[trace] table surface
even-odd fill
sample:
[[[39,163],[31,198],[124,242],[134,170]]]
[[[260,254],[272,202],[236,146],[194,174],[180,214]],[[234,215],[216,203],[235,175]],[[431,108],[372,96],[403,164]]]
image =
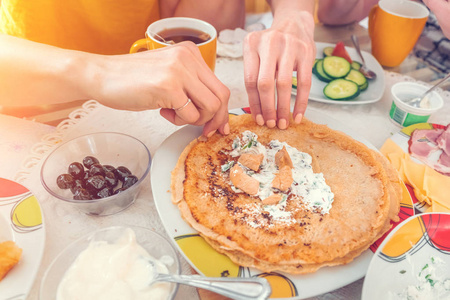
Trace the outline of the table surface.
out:
[[[118,111],[107,108],[93,101],[78,101],[65,105],[41,107],[38,111],[31,107],[26,115],[8,116],[8,111],[4,111],[0,116],[0,127],[2,131],[0,138],[0,177],[15,180],[29,188],[39,200],[44,214],[47,235],[45,253],[33,287],[27,299],[33,300],[38,299],[39,284],[45,270],[53,259],[68,243],[97,228],[120,224],[125,224],[145,226],[160,232],[165,232],[154,206],[150,185],[146,187],[135,204],[123,212],[113,216],[101,218],[89,217],[71,208],[62,207],[46,193],[39,181],[39,170],[43,160],[54,147],[61,142],[86,133],[102,131],[115,131],[130,134],[142,140],[153,155],[161,143],[178,128],[161,118],[157,111],[137,112]],[[386,89],[381,100],[375,103],[363,105],[341,105],[321,103],[310,101],[309,107],[318,110],[347,125],[357,134],[364,137],[376,147],[380,148],[384,141],[401,129],[389,120],[388,113],[391,103],[389,92],[390,86],[398,81],[413,80],[432,82],[441,75],[424,64],[420,64],[414,57],[410,57],[400,66],[394,70],[386,70]],[[229,109],[248,106],[243,77],[243,68],[242,59],[219,58],[217,62],[216,75],[230,88],[231,94]],[[346,45],[351,46],[349,37],[351,33],[358,34],[363,50],[369,50],[370,45],[365,28],[357,24],[347,26],[333,27],[317,26],[316,41],[333,43],[342,40]],[[364,278],[338,290],[309,299],[360,299]],[[450,124],[450,92],[441,91],[445,104],[444,108],[430,118],[431,123]],[[194,289],[182,287],[177,295],[177,299],[189,299],[198,297]],[[182,273],[191,273],[189,265],[184,261]],[[202,300],[215,298],[210,294],[202,294]],[[131,122],[135,123],[134,127],[127,126]]]

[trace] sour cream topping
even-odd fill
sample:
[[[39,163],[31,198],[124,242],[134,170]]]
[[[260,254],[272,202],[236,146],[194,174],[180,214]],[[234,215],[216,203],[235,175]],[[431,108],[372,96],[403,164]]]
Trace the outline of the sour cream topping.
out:
[[[445,265],[445,261],[437,257],[431,257],[429,263],[426,263],[419,271],[416,277],[417,279],[417,284],[413,285],[409,285],[399,293],[390,292],[389,297],[393,300],[401,299],[412,300],[427,300],[450,299],[450,279],[448,276],[448,270]],[[405,269],[403,272],[406,273]]]
[[[162,256],[159,261],[153,257],[141,246],[137,243],[135,234],[132,229],[127,229],[123,236],[118,239],[116,243],[109,243],[105,241],[94,241],[89,244],[88,248],[81,252],[74,262],[66,272],[58,287],[56,300],[127,300],[168,299],[171,289],[171,284],[157,282],[152,284],[155,268],[158,273],[168,273],[167,265],[173,264],[174,260],[169,256]],[[148,262],[153,261],[154,267]]]
[[[268,205],[265,209],[275,217],[286,217],[290,214],[284,210],[289,195],[296,196],[309,210],[317,210],[324,214],[329,213],[334,199],[334,195],[329,187],[326,183],[322,173],[314,173],[311,165],[312,161],[312,157],[307,153],[302,152],[284,142],[273,140],[266,147],[259,142],[256,134],[250,131],[246,131],[242,133],[242,138],[238,137],[232,142],[232,150],[229,154],[234,158],[238,157],[244,153],[263,154],[264,158],[258,172],[253,171],[240,164],[240,165],[248,175],[259,181],[260,185],[257,196],[263,200],[275,193],[272,187],[272,182],[278,172],[278,168],[275,162],[275,154],[285,146],[293,164],[292,174],[294,180],[289,190],[282,194],[282,199],[277,205]],[[224,173],[234,164],[234,161],[230,161],[221,166]],[[233,190],[238,193],[242,191],[232,185]]]

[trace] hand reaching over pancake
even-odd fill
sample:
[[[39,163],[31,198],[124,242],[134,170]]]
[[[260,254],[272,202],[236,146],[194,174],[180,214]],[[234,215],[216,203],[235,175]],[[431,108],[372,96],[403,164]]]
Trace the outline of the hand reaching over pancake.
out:
[[[314,1],[291,1],[270,1],[274,18],[271,28],[261,31],[252,32],[247,35],[244,42],[244,72],[246,89],[248,94],[250,108],[255,121],[260,125],[266,125],[270,128],[277,127],[285,130],[291,122],[300,123],[307,107],[308,97],[311,85],[312,68],[315,57],[316,50],[313,37],[314,31]],[[293,71],[297,71],[298,90],[293,111],[294,120],[290,120],[290,107]]]
[[[5,34],[0,34],[0,102],[4,106],[21,106],[66,103],[71,101],[95,99],[104,105],[116,109],[139,111],[154,109],[161,109],[161,115],[169,121],[177,125],[189,124],[203,126],[203,135],[207,137],[217,131],[223,134],[228,134],[228,110],[229,90],[214,74],[203,59],[199,49],[192,42],[184,42],[160,49],[124,55],[102,55],[79,51],[74,51],[42,44]],[[39,84],[28,84],[25,90],[17,82],[34,82]]]
[[[114,108],[132,110],[160,109],[161,115],[175,125],[183,125],[188,124],[200,126],[204,126],[203,131],[204,136],[212,135],[216,130],[223,134],[228,134],[228,110],[229,90],[214,74],[204,61],[198,48],[193,43],[183,42],[169,47],[151,51],[145,51],[130,55],[120,55],[99,59],[102,67],[101,87],[93,97],[106,105]],[[156,74],[159,76],[143,76],[146,74]]]

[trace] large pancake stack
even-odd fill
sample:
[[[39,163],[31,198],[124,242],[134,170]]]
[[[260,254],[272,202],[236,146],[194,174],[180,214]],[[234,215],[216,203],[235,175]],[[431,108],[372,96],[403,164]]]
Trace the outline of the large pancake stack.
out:
[[[172,200],[179,207],[182,217],[205,238],[207,242],[219,252],[225,254],[240,266],[255,267],[266,272],[277,270],[295,274],[310,273],[324,266],[331,266],[348,263],[364,251],[390,228],[390,221],[397,221],[401,194],[401,183],[396,172],[381,155],[343,133],[304,119],[300,125],[292,124],[288,130],[269,129],[255,124],[250,115],[230,117],[231,134],[227,136],[215,135],[206,141],[193,140],[185,149],[172,173]],[[312,165],[314,173],[322,173],[334,196],[331,210],[324,214],[301,207],[297,202],[288,200],[286,208],[291,214],[291,222],[279,221],[270,217],[264,210],[260,199],[245,193],[235,193],[231,186],[229,175],[221,171],[221,166],[227,161],[233,140],[248,129],[258,135],[258,141],[265,146],[274,139],[284,142],[312,156]]]

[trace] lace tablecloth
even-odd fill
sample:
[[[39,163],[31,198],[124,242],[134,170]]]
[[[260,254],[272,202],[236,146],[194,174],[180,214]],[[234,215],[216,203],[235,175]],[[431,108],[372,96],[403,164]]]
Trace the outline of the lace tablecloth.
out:
[[[2,115],[0,121],[2,128],[2,136],[0,140],[1,163],[7,166],[10,177],[27,187],[32,191],[40,202],[43,211],[46,231],[46,245],[43,259],[34,284],[28,298],[33,300],[38,299],[38,291],[42,276],[54,257],[65,248],[67,244],[97,228],[118,225],[133,225],[149,227],[160,233],[165,234],[153,201],[149,178],[139,198],[130,208],[116,215],[105,217],[96,217],[88,216],[60,203],[45,191],[40,182],[39,173],[43,160],[49,152],[62,142],[84,134],[102,131],[112,131],[124,133],[134,136],[145,143],[153,155],[161,143],[172,133],[178,129],[160,116],[158,111],[133,112],[115,110],[105,107],[94,101],[89,101],[84,104],[82,109],[75,111],[56,128],[47,127],[40,124],[31,125],[29,121],[22,120],[24,125],[35,129],[32,135],[34,139],[42,139],[29,148],[29,145],[21,146],[21,128],[8,128],[12,132],[5,138],[3,132]],[[389,120],[388,113],[391,105],[390,88],[394,83],[401,81],[413,81],[412,78],[402,76],[395,73],[386,72],[386,89],[381,100],[373,104],[357,105],[326,104],[310,101],[308,107],[322,112],[352,128],[355,133],[364,137],[375,146],[379,148],[388,137],[401,129]],[[247,96],[245,91],[242,59],[218,58],[215,74],[231,89],[230,109],[248,106]],[[331,293],[313,298],[315,299],[360,299],[363,279]],[[430,118],[430,122],[445,124],[450,123],[450,92],[440,92],[445,102],[444,108]],[[198,297],[194,289],[182,287],[177,295],[177,299],[194,299]],[[25,160],[14,157],[14,161],[9,159],[8,155],[17,155],[17,146],[28,153],[20,154],[27,156]],[[189,265],[182,259],[183,274],[192,272]]]

